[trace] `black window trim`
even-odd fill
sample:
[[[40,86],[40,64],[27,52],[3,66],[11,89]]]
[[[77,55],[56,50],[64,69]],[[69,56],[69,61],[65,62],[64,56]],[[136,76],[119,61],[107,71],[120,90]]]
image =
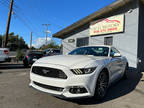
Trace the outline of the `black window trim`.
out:
[[[81,47],[88,46],[89,44],[89,39],[88,35],[87,37],[82,37],[76,38],[76,47]],[[79,46],[78,43],[78,41],[79,39],[88,39],[88,40],[87,40],[88,44],[86,45]]]

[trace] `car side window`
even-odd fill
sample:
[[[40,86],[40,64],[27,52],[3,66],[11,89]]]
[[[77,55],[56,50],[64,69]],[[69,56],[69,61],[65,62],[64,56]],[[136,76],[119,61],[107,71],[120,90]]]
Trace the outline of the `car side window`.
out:
[[[112,57],[115,53],[121,53],[115,48],[111,48],[110,56]]]
[[[120,53],[116,48],[112,48],[115,53]]]
[[[111,48],[110,56],[112,57],[113,56],[115,52],[114,53],[112,49]]]

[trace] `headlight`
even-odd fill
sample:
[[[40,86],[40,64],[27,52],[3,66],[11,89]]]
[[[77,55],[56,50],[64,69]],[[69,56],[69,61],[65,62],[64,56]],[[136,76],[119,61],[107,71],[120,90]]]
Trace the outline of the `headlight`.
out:
[[[96,67],[90,67],[92,68],[87,68],[75,69],[71,69],[72,72],[77,75],[88,74],[89,74],[95,71]]]

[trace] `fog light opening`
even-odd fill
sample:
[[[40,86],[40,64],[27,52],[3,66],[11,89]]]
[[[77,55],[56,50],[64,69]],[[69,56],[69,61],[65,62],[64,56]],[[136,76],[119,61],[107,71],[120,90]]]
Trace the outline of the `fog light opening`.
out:
[[[78,94],[87,93],[87,92],[86,88],[78,86],[72,86],[74,87],[70,87],[69,92],[73,94]]]

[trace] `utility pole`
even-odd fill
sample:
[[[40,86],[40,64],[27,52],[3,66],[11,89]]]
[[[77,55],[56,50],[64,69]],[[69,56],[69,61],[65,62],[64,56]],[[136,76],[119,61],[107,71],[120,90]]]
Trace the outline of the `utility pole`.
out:
[[[47,41],[48,33],[49,35],[50,31],[48,31],[48,26],[51,24],[43,24],[41,25],[46,26],[46,32],[45,30],[46,36],[46,44],[47,46]]]
[[[32,33],[31,31],[31,35],[30,44],[30,49],[32,49]]]
[[[10,25],[11,17],[13,6],[13,2],[15,1],[11,0],[9,11],[8,19],[7,23],[6,32],[5,40],[4,47],[7,47],[8,37]]]

